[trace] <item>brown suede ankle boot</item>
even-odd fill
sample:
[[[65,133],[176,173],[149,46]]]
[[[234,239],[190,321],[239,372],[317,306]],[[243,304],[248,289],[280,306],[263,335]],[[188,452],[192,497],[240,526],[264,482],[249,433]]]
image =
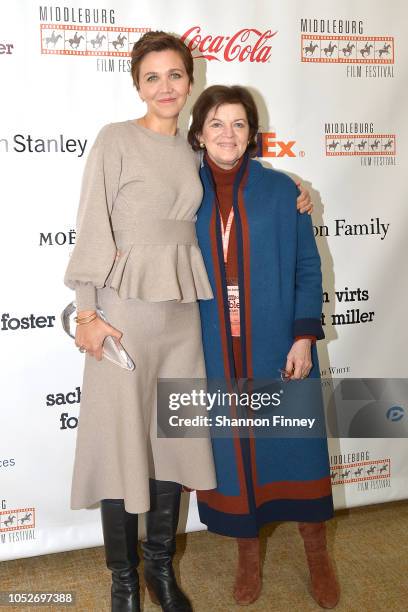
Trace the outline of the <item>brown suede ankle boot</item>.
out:
[[[340,588],[328,553],[326,539],[326,528],[325,523],[298,523],[299,531],[304,541],[304,545],[312,583],[312,593],[315,600],[322,608],[332,609],[336,606],[340,597]]]
[[[261,592],[262,584],[261,580],[260,545],[259,538],[237,538],[238,550],[238,567],[233,591],[233,595],[236,602],[241,605],[248,605],[257,600]]]

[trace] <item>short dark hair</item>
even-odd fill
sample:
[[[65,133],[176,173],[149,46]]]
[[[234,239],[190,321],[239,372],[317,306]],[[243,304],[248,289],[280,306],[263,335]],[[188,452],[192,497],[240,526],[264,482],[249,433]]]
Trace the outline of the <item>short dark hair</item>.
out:
[[[231,86],[217,85],[213,85],[204,90],[198,98],[195,103],[192,110],[192,122],[188,134],[188,140],[194,151],[200,150],[198,134],[202,133],[204,123],[210,110],[215,107],[216,109],[220,106],[226,104],[242,104],[245,110],[249,126],[249,142],[246,150],[251,156],[255,156],[258,148],[256,138],[259,126],[258,111],[252,94],[245,88],[237,85]]]
[[[131,55],[131,74],[135,87],[139,90],[139,79],[140,65],[145,56],[149,53],[163,51],[168,49],[176,51],[182,58],[190,83],[194,82],[193,72],[194,68],[193,58],[190,50],[177,36],[161,31],[150,31],[146,33],[134,44]]]

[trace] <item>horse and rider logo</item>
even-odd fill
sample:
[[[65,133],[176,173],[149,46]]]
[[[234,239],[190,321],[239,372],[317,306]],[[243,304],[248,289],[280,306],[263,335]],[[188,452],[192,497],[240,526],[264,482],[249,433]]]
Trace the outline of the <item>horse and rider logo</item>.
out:
[[[376,479],[390,478],[391,474],[391,460],[388,458],[371,461],[366,461],[352,464],[332,466],[330,472],[332,485],[347,484]]]
[[[149,28],[125,28],[111,27],[79,26],[45,24],[41,24],[41,53],[48,54],[85,55],[110,56],[129,56],[134,43],[139,39],[142,34],[150,30]]]
[[[329,156],[340,155],[396,155],[396,139],[395,135],[385,134],[344,135],[334,134],[326,136],[326,155]]]
[[[359,63],[394,64],[394,37],[386,37],[340,36],[327,37],[329,36],[309,35],[303,34],[301,37],[301,62]]]
[[[24,508],[22,509],[17,509],[0,511],[0,532],[13,531],[24,529],[31,529],[35,527],[35,508]]]

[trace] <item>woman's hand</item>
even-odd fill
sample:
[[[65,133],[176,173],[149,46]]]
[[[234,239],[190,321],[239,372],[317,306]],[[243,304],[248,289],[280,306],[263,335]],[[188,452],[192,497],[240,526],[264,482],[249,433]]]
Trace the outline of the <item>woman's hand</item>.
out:
[[[288,354],[285,370],[289,379],[297,380],[306,378],[309,374],[312,367],[311,350],[311,339],[301,339],[295,340]]]
[[[117,339],[118,341],[122,338],[122,333],[98,317],[90,323],[79,325],[78,324],[76,330],[75,343],[77,347],[85,349],[88,354],[94,357],[99,361],[102,359],[102,348],[105,338],[110,335]],[[81,311],[78,315],[79,318],[83,318],[92,314],[95,311]]]
[[[297,207],[298,211],[302,214],[306,212],[311,215],[313,208],[313,203],[312,203],[309,191],[303,187],[303,186],[300,182],[296,184],[300,191],[300,194],[297,199]]]

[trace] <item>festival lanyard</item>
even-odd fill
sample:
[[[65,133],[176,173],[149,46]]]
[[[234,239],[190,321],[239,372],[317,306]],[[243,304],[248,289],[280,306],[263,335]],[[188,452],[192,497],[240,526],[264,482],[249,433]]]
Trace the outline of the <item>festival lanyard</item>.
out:
[[[228,217],[226,227],[224,224],[221,213],[220,211],[221,222],[222,238],[223,249],[224,263],[227,264],[228,254],[228,249],[230,237],[231,229],[234,218],[234,211],[232,206]]]
[[[227,284],[227,289],[229,309],[230,316],[231,334],[234,337],[240,337],[240,320],[239,297],[239,288],[236,280],[234,284]],[[224,264],[227,264],[228,254],[228,249],[232,225],[234,218],[234,212],[233,207],[231,207],[226,226],[224,224],[221,213],[220,212],[221,222],[221,227],[223,250],[224,260]]]

